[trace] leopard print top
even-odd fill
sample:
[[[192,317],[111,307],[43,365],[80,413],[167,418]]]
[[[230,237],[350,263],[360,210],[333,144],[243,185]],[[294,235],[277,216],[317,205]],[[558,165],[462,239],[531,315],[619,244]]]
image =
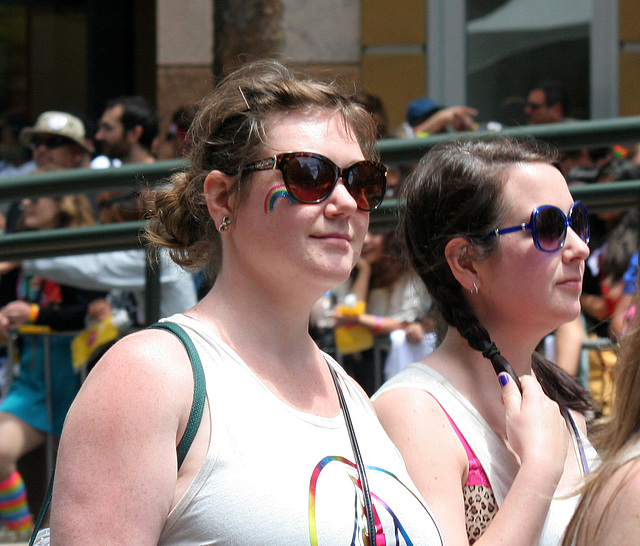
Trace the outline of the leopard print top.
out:
[[[497,512],[498,508],[493,492],[490,486],[480,485],[464,485],[463,492],[465,505],[466,525],[467,536],[470,544],[474,544],[482,535],[490,523]]]

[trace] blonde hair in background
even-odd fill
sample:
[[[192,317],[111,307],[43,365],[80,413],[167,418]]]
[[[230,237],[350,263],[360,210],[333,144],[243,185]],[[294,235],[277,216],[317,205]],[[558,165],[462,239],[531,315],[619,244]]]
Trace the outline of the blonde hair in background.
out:
[[[96,219],[92,205],[88,198],[83,194],[68,194],[66,195],[50,197],[57,202],[60,209],[57,220],[57,228],[68,227],[84,227],[96,224]],[[38,169],[31,173],[34,175],[67,170],[57,165],[49,165]],[[24,228],[22,218],[18,223],[17,230],[22,231]]]
[[[83,227],[96,224],[95,216],[89,199],[84,194],[74,194],[70,195],[65,195],[57,198],[60,209],[60,227]]]
[[[601,458],[601,465],[589,475],[586,483],[582,489],[582,497],[577,509],[566,531],[563,546],[586,544],[596,536],[600,529],[603,519],[609,516],[616,517],[611,511],[612,499],[606,499],[605,507],[594,525],[590,525],[588,515],[593,514],[596,503],[603,504],[600,497],[607,482],[630,460],[628,454],[640,441],[640,322],[637,317],[621,341],[621,354],[614,371],[613,388],[613,403],[611,413],[595,423],[592,440]],[[637,307],[640,302],[640,293],[636,290],[634,302]],[[623,479],[621,487],[626,483]]]

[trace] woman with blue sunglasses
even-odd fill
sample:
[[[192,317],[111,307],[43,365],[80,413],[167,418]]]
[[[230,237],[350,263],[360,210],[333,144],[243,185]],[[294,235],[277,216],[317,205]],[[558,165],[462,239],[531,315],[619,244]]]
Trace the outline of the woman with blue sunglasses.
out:
[[[555,166],[555,155],[540,145],[501,138],[445,142],[427,153],[407,181],[402,196],[405,206],[400,228],[411,261],[449,326],[444,340],[435,352],[400,372],[374,395],[374,405],[381,421],[405,458],[410,474],[436,514],[447,545],[479,544],[557,545],[578,501],[571,494],[596,455],[586,438],[585,414],[591,409],[588,396],[570,377],[534,351],[543,337],[579,314],[582,276],[588,252],[589,226],[585,204],[573,201],[564,178]]]

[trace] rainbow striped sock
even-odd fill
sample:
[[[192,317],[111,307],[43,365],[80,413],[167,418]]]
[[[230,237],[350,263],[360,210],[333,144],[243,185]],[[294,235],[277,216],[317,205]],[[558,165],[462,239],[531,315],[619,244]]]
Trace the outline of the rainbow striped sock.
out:
[[[0,519],[9,529],[17,531],[24,531],[29,529],[33,523],[27,502],[27,497],[25,485],[21,476],[17,471],[14,471],[9,478],[0,482]]]

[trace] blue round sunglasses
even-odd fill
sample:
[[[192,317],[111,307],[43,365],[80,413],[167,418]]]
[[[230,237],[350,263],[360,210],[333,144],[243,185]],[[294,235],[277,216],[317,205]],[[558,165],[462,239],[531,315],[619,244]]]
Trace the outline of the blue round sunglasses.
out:
[[[572,206],[567,216],[558,207],[546,205],[534,208],[529,222],[510,227],[494,230],[485,235],[485,237],[498,236],[524,230],[530,231],[536,248],[544,252],[556,252],[564,246],[566,239],[568,227],[571,227],[581,240],[588,244],[590,239],[590,230],[588,213],[586,205],[580,201],[576,201]]]

